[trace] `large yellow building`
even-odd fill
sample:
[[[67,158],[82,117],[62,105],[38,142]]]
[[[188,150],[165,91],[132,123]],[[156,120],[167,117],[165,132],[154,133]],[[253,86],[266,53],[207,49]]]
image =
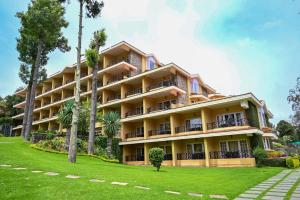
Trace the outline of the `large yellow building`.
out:
[[[268,119],[272,117],[264,102],[259,100],[251,93],[232,96],[226,96],[218,93],[204,82],[198,75],[193,75],[173,63],[161,64],[153,54],[147,54],[125,42],[121,42],[102,51],[98,74],[99,80],[97,89],[99,102],[98,110],[103,112],[114,111],[119,112],[121,116],[121,129],[120,136],[124,163],[136,165],[149,165],[148,152],[151,147],[162,147],[165,152],[165,159],[162,165],[177,166],[255,166],[255,161],[251,154],[251,142],[261,134],[265,148],[270,150],[270,140],[274,135],[268,125]],[[75,88],[75,64],[51,76],[37,87],[35,102],[33,129],[54,130],[64,131],[56,121],[56,114],[64,102],[74,98]],[[90,98],[92,81],[91,69],[87,67],[83,60],[81,68],[81,96],[82,100]],[[21,133],[22,124],[13,128],[16,135]],[[26,96],[26,89],[15,93],[22,96]],[[14,116],[14,119],[21,121],[24,114]],[[14,107],[24,108],[26,102],[22,102]],[[98,127],[96,131],[100,131],[102,127]]]

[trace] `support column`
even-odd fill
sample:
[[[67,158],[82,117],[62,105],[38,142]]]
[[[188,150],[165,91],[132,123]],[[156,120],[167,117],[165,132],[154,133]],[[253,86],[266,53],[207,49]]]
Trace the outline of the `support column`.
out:
[[[175,120],[174,122],[175,118],[174,114],[171,114],[170,117],[170,122],[171,130],[171,134],[172,136],[175,135]]]
[[[210,165],[209,158],[210,160],[209,155],[209,149],[208,138],[204,138],[204,142],[205,156],[205,166],[207,167],[211,166]]]
[[[177,166],[177,152],[176,145],[175,141],[172,141],[171,145],[172,143],[172,166]]]
[[[207,123],[206,114],[206,110],[202,109],[204,110],[201,110],[201,116],[202,124],[202,128],[204,133],[207,132]]]
[[[150,164],[149,161],[149,145],[146,143],[144,143],[144,165],[149,165]]]

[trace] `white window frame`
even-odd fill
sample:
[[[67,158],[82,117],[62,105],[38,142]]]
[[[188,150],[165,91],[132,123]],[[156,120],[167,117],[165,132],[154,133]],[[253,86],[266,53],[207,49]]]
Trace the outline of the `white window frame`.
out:
[[[186,151],[188,154],[188,145],[191,145],[192,147],[192,154],[197,153],[202,153],[200,152],[195,152],[194,147],[194,145],[199,144],[201,145],[203,151],[201,152],[205,152],[204,146],[205,145],[201,142],[197,143],[187,143],[186,146]]]
[[[221,146],[221,142],[225,142],[226,144],[226,151],[229,151],[229,146],[228,142],[233,141],[237,141],[238,143],[238,150],[241,151],[241,146],[240,142],[243,141],[245,141],[247,146],[247,149],[249,149],[249,145],[247,140],[245,139],[241,139],[237,140],[233,139],[231,140],[223,140],[219,141],[219,147],[220,151],[222,151]]]
[[[225,115],[229,115],[233,114],[234,116],[234,120],[236,127],[238,123],[237,124],[237,119],[236,115],[239,113],[241,115],[241,119],[245,118],[244,117],[244,113],[242,112],[233,112],[231,113],[225,113],[217,115],[216,118],[217,125],[219,125],[218,117],[221,117],[223,122],[224,120],[225,122]]]

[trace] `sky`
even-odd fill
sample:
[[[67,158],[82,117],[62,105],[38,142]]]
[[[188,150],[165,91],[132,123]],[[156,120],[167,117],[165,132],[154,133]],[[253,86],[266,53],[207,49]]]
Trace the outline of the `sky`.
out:
[[[126,41],[147,53],[154,53],[162,63],[173,62],[191,73],[200,75],[204,81],[219,92],[228,95],[233,95],[250,92],[260,99],[265,100],[269,109],[274,115],[272,122],[277,123],[280,119],[288,120],[292,113],[291,106],[287,101],[288,91],[296,86],[296,79],[300,74],[300,0],[212,0],[208,1],[202,0],[128,0],[124,1],[116,0],[104,0],[104,7],[101,17],[94,19],[84,18],[83,41],[82,45],[83,51],[87,48],[93,32],[101,28],[105,28],[108,35],[106,48],[121,41]],[[25,11],[30,0],[11,0],[9,1],[0,1],[0,96],[11,94],[19,87],[23,85],[18,76],[19,67],[18,54],[16,47],[16,39],[18,35],[19,21],[15,16],[16,12]],[[46,67],[50,75],[76,62],[76,52],[78,25],[78,1],[71,0],[69,5],[66,5],[66,19],[69,23],[68,28],[63,31],[73,49],[67,53],[55,51],[49,55],[50,59]]]

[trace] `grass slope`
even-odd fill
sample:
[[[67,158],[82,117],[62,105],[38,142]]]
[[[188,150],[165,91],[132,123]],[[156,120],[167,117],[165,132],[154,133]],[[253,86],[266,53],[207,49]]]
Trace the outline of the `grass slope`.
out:
[[[67,155],[57,154],[39,151],[31,148],[19,138],[0,138],[0,164],[10,164],[14,167],[26,167],[26,170],[18,171],[11,168],[6,168],[0,167],[0,195],[1,199],[105,199],[128,199],[132,200],[139,199],[197,199],[197,197],[191,197],[187,195],[188,192],[201,193],[205,195],[203,199],[208,199],[208,194],[219,194],[226,195],[232,199],[242,192],[282,170],[281,168],[193,168],[163,167],[161,172],[156,172],[154,168],[141,166],[130,166],[104,162],[98,159],[83,156],[79,156],[76,164],[67,163]],[[38,170],[58,172],[59,176],[51,177],[41,174],[37,174],[31,173],[31,170]],[[118,186],[109,184],[113,181],[128,182],[128,186]],[[93,178],[106,179],[106,183],[92,183],[88,181]],[[64,177],[69,174],[80,175],[80,179],[72,180]],[[169,190],[181,192],[181,195],[164,194],[164,190]],[[147,191],[135,188],[135,184],[152,188]]]

